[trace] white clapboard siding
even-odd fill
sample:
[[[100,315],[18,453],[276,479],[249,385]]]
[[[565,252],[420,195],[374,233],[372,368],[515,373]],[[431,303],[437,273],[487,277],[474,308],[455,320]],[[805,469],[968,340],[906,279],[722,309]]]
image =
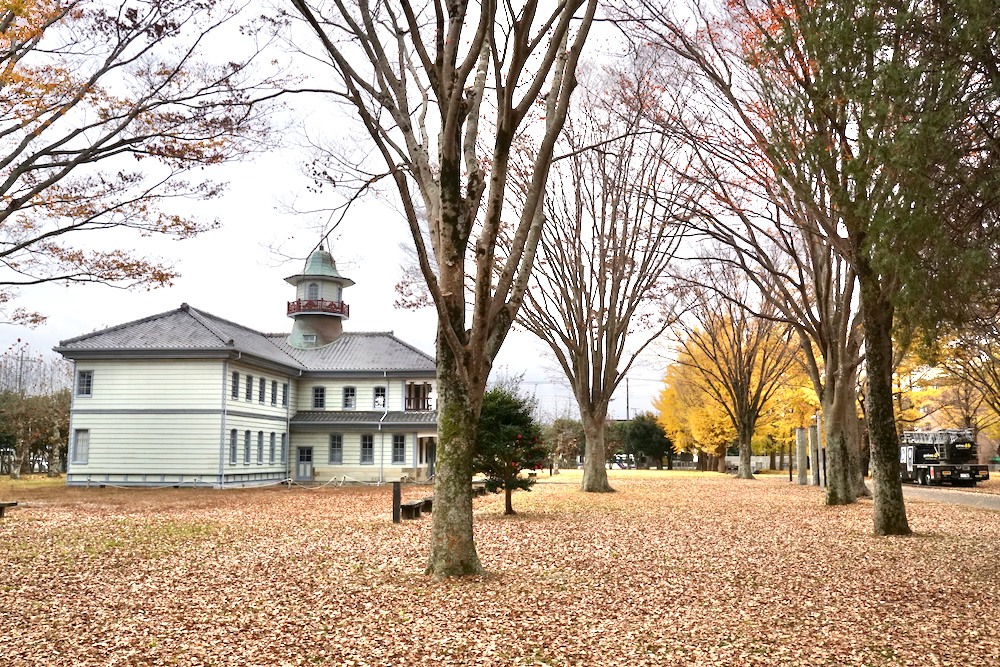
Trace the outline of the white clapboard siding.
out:
[[[326,410],[343,410],[343,390],[345,386],[356,387],[356,410],[363,411],[374,410],[374,391],[376,387],[387,387],[387,409],[391,411],[404,411],[405,387],[407,380],[395,378],[359,379],[321,379],[302,379],[297,383],[294,407],[298,411],[307,411],[312,410],[313,387],[321,386],[326,388]],[[420,383],[428,381],[421,379]]]
[[[74,414],[72,422],[73,431],[84,429],[89,430],[89,456],[86,464],[70,463],[69,472],[74,475],[135,474],[159,475],[164,474],[217,475],[219,466],[220,414]]]
[[[223,362],[216,360],[84,360],[76,362],[76,371],[93,371],[92,390],[90,397],[74,396],[73,403],[74,410],[183,409],[221,408]]]
[[[406,458],[404,464],[392,464],[392,432],[387,431],[379,432],[370,432],[374,439],[374,464],[360,464],[361,449],[360,445],[362,432],[341,432],[343,439],[343,464],[329,464],[329,450],[330,434],[309,432],[295,433],[293,439],[293,450],[290,454],[293,468],[297,457],[297,447],[313,447],[313,463],[316,481],[324,482],[346,476],[350,480],[371,482],[380,480],[380,459],[381,461],[381,480],[394,480],[400,478],[404,469],[414,468],[414,437],[412,433],[399,433],[405,436]],[[384,433],[384,451],[381,445]]]
[[[226,407],[230,411],[247,412],[284,418],[288,410],[288,406],[282,405],[281,397],[282,385],[288,384],[290,393],[294,382],[290,377],[237,362],[229,362],[225,382]],[[238,372],[240,385],[237,399],[232,399],[232,388],[233,372]],[[246,401],[246,384],[248,376],[253,378],[252,400]],[[265,381],[265,400],[261,404],[259,394],[259,381],[263,377]],[[271,383],[276,383],[277,396],[274,406],[271,402],[272,390],[275,386]]]

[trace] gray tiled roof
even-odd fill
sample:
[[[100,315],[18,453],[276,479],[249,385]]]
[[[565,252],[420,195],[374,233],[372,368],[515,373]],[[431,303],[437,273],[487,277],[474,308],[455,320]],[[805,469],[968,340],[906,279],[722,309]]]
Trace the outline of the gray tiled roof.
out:
[[[183,304],[180,308],[63,341],[55,349],[73,359],[75,353],[102,352],[185,351],[240,352],[296,369],[320,371],[405,371],[434,372],[435,363],[432,357],[403,342],[390,333],[345,333],[335,342],[322,348],[303,350],[287,346],[285,334],[265,334]]]
[[[352,333],[346,331],[342,336],[332,343],[321,348],[311,349],[299,349],[288,346],[282,334],[268,334],[269,340],[279,348],[297,360],[308,370],[367,371],[414,370],[434,372],[436,366],[433,358],[387,332]]]
[[[291,419],[292,424],[311,423],[336,424],[367,424],[380,423],[388,425],[399,424],[436,424],[437,411],[392,411],[384,413],[380,411],[299,411]]]

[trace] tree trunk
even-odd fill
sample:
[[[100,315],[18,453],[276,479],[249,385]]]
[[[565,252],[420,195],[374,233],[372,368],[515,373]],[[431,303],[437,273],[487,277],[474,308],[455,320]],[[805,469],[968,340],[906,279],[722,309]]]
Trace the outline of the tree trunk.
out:
[[[26,458],[27,445],[23,437],[18,436],[15,440],[15,446],[13,455],[11,459],[11,466],[10,479],[15,480],[20,480],[22,475],[22,468]]]
[[[745,428],[739,437],[739,463],[736,477],[742,479],[754,479],[751,463],[752,449],[751,439],[753,434],[753,428]]]
[[[843,382],[831,387],[829,381],[824,392],[822,410],[827,446],[826,472],[827,476],[826,505],[845,505],[854,503],[857,499],[855,484],[857,462],[851,440],[851,432],[848,420],[854,399],[853,387],[845,387]]]
[[[505,487],[505,515],[515,515],[516,513],[513,509],[511,499],[513,489],[509,487]]]
[[[50,445],[48,457],[48,463],[47,478],[60,477],[59,466],[60,435],[58,426],[53,427],[53,432],[50,441]]]
[[[721,455],[716,458],[717,471],[724,474],[727,472],[726,461],[726,455],[724,451]]]
[[[776,457],[777,453],[773,441],[771,441],[769,455],[770,455],[769,462],[769,470],[776,470]]]
[[[892,333],[893,307],[881,294],[877,278],[864,260],[858,260],[859,269],[858,274],[862,306],[865,338],[865,354],[867,373],[867,391],[866,408],[871,446],[871,459],[873,482],[873,520],[875,533],[879,535],[908,535],[912,532],[908,525],[899,471],[899,444],[894,422],[891,381],[892,367]]]
[[[581,490],[587,492],[596,492],[601,493],[614,491],[608,482],[607,471],[605,466],[606,458],[604,435],[604,417],[599,418],[582,410],[581,411],[586,440],[582,483]]]
[[[439,333],[437,347],[438,431],[434,491],[434,510],[432,517],[429,557],[425,573],[438,579],[447,577],[484,574],[476,552],[472,527],[472,454],[477,432],[478,412],[458,374],[457,362],[443,335]]]
[[[668,453],[666,459],[667,457],[667,470],[673,470],[673,455],[672,453]]]
[[[854,454],[857,464],[854,474],[854,480],[855,493],[857,497],[869,497],[873,495],[864,481],[868,470],[869,450],[864,432],[864,421],[856,415],[856,411],[852,410],[848,418],[851,435],[851,441],[854,446]]]
[[[779,457],[778,470],[784,470],[785,456],[786,448],[787,444],[782,444],[779,451]]]

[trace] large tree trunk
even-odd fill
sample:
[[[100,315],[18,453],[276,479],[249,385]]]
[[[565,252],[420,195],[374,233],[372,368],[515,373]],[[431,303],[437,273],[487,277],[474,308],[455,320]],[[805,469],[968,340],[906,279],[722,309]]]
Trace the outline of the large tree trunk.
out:
[[[845,382],[837,382],[833,387],[829,381],[825,389],[822,404],[822,410],[827,448],[826,472],[827,476],[826,505],[844,505],[856,502],[857,494],[855,483],[857,464],[849,419],[854,418],[853,411],[854,391],[853,387],[845,387]]]
[[[483,574],[483,569],[476,552],[472,528],[472,454],[477,432],[478,410],[458,374],[455,355],[439,333],[437,351],[438,432],[434,491],[434,511],[432,515],[429,556],[425,573],[436,578]]]
[[[605,449],[604,430],[604,415],[598,417],[581,410],[586,440],[582,483],[581,490],[587,492],[611,492],[615,490],[609,484],[605,465],[607,457]]]
[[[726,461],[726,453],[724,452],[716,458],[716,466],[717,472],[725,474],[727,472]]]
[[[754,479],[752,472],[751,460],[752,452],[752,443],[753,427],[744,427],[739,435],[739,462],[738,471],[736,477],[742,479]]]
[[[859,280],[865,337],[865,355],[867,370],[867,393],[866,408],[871,446],[871,460],[873,480],[873,519],[875,533],[879,535],[907,535],[911,533],[907,520],[899,471],[899,444],[894,422],[891,381],[892,367],[892,334],[893,307],[882,295],[876,277],[864,260],[859,259]]]

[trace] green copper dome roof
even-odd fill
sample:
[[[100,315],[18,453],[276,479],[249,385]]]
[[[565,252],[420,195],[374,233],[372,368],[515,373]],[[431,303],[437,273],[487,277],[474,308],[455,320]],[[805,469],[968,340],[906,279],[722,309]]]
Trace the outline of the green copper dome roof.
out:
[[[306,278],[326,278],[335,280],[345,286],[355,285],[354,281],[341,275],[338,271],[332,255],[326,251],[321,246],[312,252],[307,259],[302,273],[285,278],[288,283],[296,284]]]

